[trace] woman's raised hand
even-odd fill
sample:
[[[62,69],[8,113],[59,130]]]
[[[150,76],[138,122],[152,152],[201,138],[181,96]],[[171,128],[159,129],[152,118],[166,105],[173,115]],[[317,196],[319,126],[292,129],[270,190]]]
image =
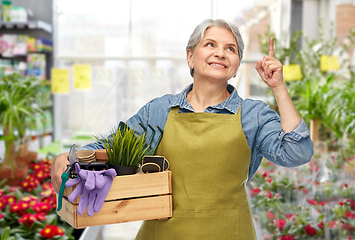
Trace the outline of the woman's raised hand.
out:
[[[274,57],[274,44],[273,37],[271,37],[269,41],[269,46],[268,55],[264,56],[264,57],[261,62],[259,59],[255,67],[260,76],[267,85],[272,89],[279,87],[280,85],[284,85],[283,76],[283,67],[281,62]]]

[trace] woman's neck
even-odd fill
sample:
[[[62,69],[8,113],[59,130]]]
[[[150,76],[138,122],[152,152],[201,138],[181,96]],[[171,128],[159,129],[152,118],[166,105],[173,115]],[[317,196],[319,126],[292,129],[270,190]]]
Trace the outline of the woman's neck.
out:
[[[210,84],[194,82],[193,87],[193,89],[189,92],[187,96],[187,100],[191,105],[195,111],[196,112],[204,112],[204,111],[208,106],[212,106],[217,105],[222,102],[226,100],[230,95],[230,94],[227,89],[227,83],[219,84]]]

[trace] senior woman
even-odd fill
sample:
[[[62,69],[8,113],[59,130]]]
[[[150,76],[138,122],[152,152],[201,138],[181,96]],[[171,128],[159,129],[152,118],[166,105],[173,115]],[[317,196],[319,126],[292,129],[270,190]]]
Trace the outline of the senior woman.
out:
[[[256,64],[256,70],[272,91],[276,99],[280,114],[279,115],[263,102],[249,99],[244,100],[238,96],[237,90],[227,82],[236,74],[243,56],[244,43],[237,27],[227,21],[208,19],[198,25],[192,34],[186,47],[188,65],[194,82],[177,95],[169,94],[151,101],[144,106],[132,117],[126,123],[140,131],[139,122],[146,126],[160,126],[164,131],[163,137],[155,154],[164,156],[169,160],[172,173],[173,205],[173,217],[168,220],[150,220],[143,223],[136,239],[140,240],[187,239],[195,240],[200,239],[256,239],[255,229],[248,202],[245,185],[257,170],[263,157],[280,166],[295,167],[309,162],[313,154],[313,145],[306,124],[300,117],[291,100],[283,80],[282,65],[274,56],[273,39],[269,40],[269,54]],[[64,153],[58,156],[53,162],[52,182],[57,192],[61,182],[60,176],[68,163]],[[99,142],[83,146],[87,149],[103,149]],[[153,146],[157,141],[158,135],[153,142]]]

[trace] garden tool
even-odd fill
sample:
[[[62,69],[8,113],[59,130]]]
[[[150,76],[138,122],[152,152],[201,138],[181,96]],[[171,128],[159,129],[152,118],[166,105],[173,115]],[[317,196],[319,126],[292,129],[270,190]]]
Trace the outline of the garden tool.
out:
[[[62,207],[62,199],[65,187],[65,183],[67,182],[72,171],[74,166],[74,163],[78,162],[78,158],[75,149],[75,144],[73,144],[69,152],[69,160],[70,164],[68,165],[66,170],[65,170],[61,176],[62,181],[59,192],[58,200],[58,204],[57,211],[60,211]]]
[[[163,135],[163,131],[158,125],[156,126],[160,132],[161,133],[157,141],[156,145],[152,150],[151,147],[150,148],[153,139],[155,135],[155,131],[153,127],[149,124],[148,123],[148,127],[152,130],[152,134],[150,138],[148,143],[149,149],[147,151],[147,155],[155,155],[158,145],[159,145]],[[147,131],[147,130],[140,122],[139,125],[143,128],[146,133]]]

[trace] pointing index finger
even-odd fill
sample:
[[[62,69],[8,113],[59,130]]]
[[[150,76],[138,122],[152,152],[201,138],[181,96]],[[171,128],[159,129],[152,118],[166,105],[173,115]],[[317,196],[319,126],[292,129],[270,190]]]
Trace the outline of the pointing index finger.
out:
[[[273,57],[274,57],[274,44],[273,37],[271,37],[269,41],[268,56]]]

